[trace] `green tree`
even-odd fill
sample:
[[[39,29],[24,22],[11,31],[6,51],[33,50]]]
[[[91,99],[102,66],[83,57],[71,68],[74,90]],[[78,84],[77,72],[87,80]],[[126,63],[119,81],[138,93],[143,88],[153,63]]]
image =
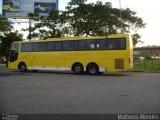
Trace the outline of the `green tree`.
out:
[[[71,0],[66,7],[66,11],[51,11],[51,12],[48,17],[42,17],[36,14],[29,14],[30,19],[33,20],[34,25],[28,29],[32,32],[31,33],[29,37],[41,39],[46,39],[50,37],[59,37],[68,35],[79,36],[85,35],[88,36],[101,36],[109,34],[123,33],[127,33],[134,32],[133,36],[133,40],[134,46],[138,41],[139,43],[140,35],[138,34],[138,30],[145,27],[145,23],[143,22],[142,18],[136,16],[136,12],[132,11],[128,8],[124,9],[113,8],[111,3],[107,2],[103,4],[102,2],[98,1],[95,3],[87,3],[86,4],[87,0]],[[121,16],[120,18],[120,14],[121,12]]]
[[[52,37],[61,37],[62,35],[62,28],[65,23],[66,23],[65,16],[64,12],[62,11],[51,11],[48,17],[43,17],[36,14],[33,14],[31,13],[28,15],[30,19],[31,19],[34,24],[31,28],[27,29],[25,29],[25,31],[28,30],[32,31],[31,32],[30,36],[28,36],[28,38],[31,37],[33,39],[46,39]]]
[[[139,30],[137,29],[143,28],[145,27],[145,23],[143,22],[142,18],[136,16],[136,12],[132,11],[128,8],[124,9],[113,8],[111,3],[109,2],[104,3],[106,4],[101,3],[103,2],[97,1],[97,3],[86,3],[86,0],[79,0],[81,1],[75,0],[71,0],[71,2],[69,2],[67,8],[66,6],[67,12],[66,10],[68,16],[67,16],[69,24],[72,26],[73,34],[77,36],[78,35],[100,36],[103,35],[119,33],[128,33],[132,31],[136,32]],[[139,40],[135,39],[133,40],[137,41]],[[121,18],[120,15],[120,11],[121,13]]]
[[[136,33],[132,35],[133,45],[135,47],[137,43],[142,43],[144,42],[140,40],[141,36],[137,33]]]
[[[12,29],[13,28],[11,23],[10,23],[8,19],[2,16],[1,15],[0,13],[0,59],[2,54],[3,56],[3,50],[4,52],[3,48],[2,44],[3,45],[2,41],[4,37],[5,34],[10,32]]]
[[[1,37],[1,41],[2,41],[0,45],[0,56],[4,56],[6,58],[7,62],[6,61],[6,66],[8,66],[8,64],[9,52],[11,47],[11,43],[18,41],[22,41],[22,35],[21,35],[16,32],[9,32],[11,33],[6,33],[5,36]]]
[[[8,20],[8,19],[0,15],[0,35],[3,35],[8,32],[11,31],[12,27],[13,28],[11,24]]]

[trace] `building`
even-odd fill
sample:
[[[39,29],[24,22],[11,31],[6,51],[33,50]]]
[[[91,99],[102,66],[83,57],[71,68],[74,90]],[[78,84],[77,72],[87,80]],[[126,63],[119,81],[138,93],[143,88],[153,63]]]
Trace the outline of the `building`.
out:
[[[160,46],[145,46],[143,47],[138,47],[134,48],[134,56],[137,57],[145,57],[156,58],[160,59]]]

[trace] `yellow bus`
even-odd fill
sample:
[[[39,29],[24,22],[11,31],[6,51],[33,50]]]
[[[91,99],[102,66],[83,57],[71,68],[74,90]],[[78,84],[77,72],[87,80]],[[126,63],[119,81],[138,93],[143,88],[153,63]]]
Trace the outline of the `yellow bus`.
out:
[[[11,45],[10,59],[9,66],[10,69],[18,69],[22,72],[29,70],[62,70],[66,71],[67,70],[72,71],[76,74],[88,73],[89,74],[96,74],[105,72],[126,71],[132,69],[133,65],[133,48],[131,36],[128,34],[118,34],[114,35],[110,35],[101,37],[84,37],[62,38],[50,38],[46,40],[39,40],[24,42],[16,42]]]

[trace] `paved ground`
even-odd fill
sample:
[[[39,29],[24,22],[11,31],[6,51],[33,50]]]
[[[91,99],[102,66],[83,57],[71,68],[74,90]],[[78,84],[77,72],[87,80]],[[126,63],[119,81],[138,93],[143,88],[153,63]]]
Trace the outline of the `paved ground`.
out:
[[[36,113],[38,114],[43,113],[50,113],[54,114],[59,113],[90,113],[126,113],[160,113],[160,73],[143,73],[137,72],[119,73],[99,75],[95,76],[85,75],[75,75],[71,73],[41,72],[34,73],[36,72],[21,73],[16,71],[0,70],[0,113],[27,113],[25,114]]]

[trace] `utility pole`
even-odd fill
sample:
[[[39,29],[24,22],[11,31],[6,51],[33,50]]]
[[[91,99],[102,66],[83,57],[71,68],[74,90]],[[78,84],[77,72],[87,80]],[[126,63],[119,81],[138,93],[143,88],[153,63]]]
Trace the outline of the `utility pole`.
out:
[[[122,16],[121,9],[122,11],[121,6],[121,0],[119,0],[119,4],[120,14],[120,20],[122,21]],[[121,28],[121,33],[122,31],[122,22],[121,25],[120,24]]]
[[[120,12],[120,19],[121,17],[121,0],[119,0],[119,4]]]
[[[31,18],[29,18],[29,40],[31,40]]]

